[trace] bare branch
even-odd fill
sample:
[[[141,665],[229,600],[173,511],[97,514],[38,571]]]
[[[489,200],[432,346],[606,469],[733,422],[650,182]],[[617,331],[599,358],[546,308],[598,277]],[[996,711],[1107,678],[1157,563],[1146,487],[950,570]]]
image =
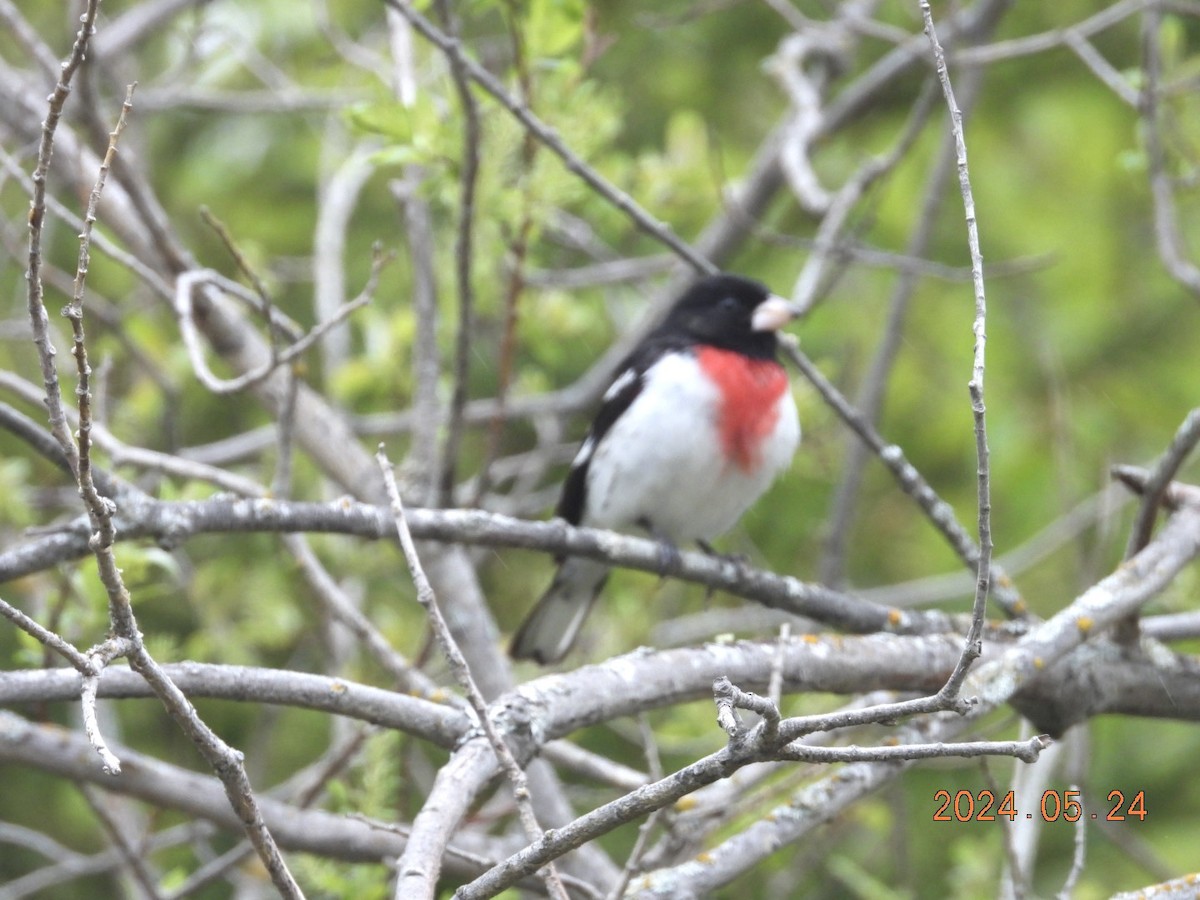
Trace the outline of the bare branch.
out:
[[[1163,502],[1168,487],[1185,460],[1200,442],[1200,406],[1189,412],[1174,435],[1170,444],[1151,470],[1142,490],[1143,499],[1131,532],[1126,550],[1126,559],[1148,545],[1159,507]]]
[[[463,114],[463,137],[458,215],[454,252],[459,311],[455,344],[454,379],[441,455],[441,466],[438,505],[445,507],[454,505],[453,491],[464,428],[463,412],[467,399],[467,381],[470,374],[475,300],[472,281],[476,194],[478,187],[482,133],[478,108],[470,86],[465,58],[458,50],[459,43],[453,10],[447,0],[439,0],[437,6],[453,51],[446,54]]]
[[[80,790],[92,812],[96,817],[120,856],[124,867],[132,874],[132,880],[139,890],[139,895],[146,900],[163,900],[155,884],[155,879],[140,852],[140,848],[134,846],[128,837],[126,824],[121,821],[115,813],[121,806],[108,801],[94,788],[89,785],[81,785]]]
[[[59,635],[43,626],[20,610],[0,598],[0,614],[45,646],[63,656],[80,674],[88,674],[93,671],[92,664],[88,657]]]
[[[777,758],[790,752],[776,749],[776,738],[768,727],[759,726],[728,746],[675,773],[610,803],[594,809],[569,825],[550,833],[456,892],[457,900],[481,900],[494,895],[567,851],[612,830],[619,825],[666,806],[706,784],[727,777],[741,767],[762,758]],[[1013,755],[1032,760],[1048,743],[1042,737],[1026,742],[976,742],[955,745],[935,744],[902,744],[890,747],[839,750],[834,748],[801,747],[796,750],[799,758],[828,762],[901,761],[947,755],[947,749],[953,755]],[[773,849],[776,844],[762,844]]]
[[[89,671],[82,672],[81,697],[82,716],[87,737],[100,758],[104,772],[110,775],[120,775],[121,767],[118,757],[111,752],[102,735],[96,715],[96,700],[100,675],[112,660],[130,655],[134,648],[131,642],[122,638],[113,637],[88,651]]]
[[[821,117],[820,79],[809,75],[804,68],[810,57],[835,53],[828,33],[811,27],[785,36],[775,54],[765,62],[766,70],[774,76],[787,95],[792,105],[792,118],[787,127],[787,136],[781,148],[780,165],[801,207],[810,214],[819,215],[828,213],[832,198],[814,171],[809,155],[813,140],[818,131]]]
[[[1074,844],[1074,852],[1071,867],[1062,888],[1056,896],[1056,900],[1069,900],[1073,896],[1076,884],[1084,869],[1086,858],[1087,817],[1081,815],[1075,823]],[[1077,784],[1072,784],[1069,789],[1080,795],[1080,789]]]
[[[764,724],[763,737],[768,740],[773,740],[778,731],[781,715],[773,699],[738,689],[726,676],[722,676],[713,683],[713,692],[717,707],[717,722],[729,737],[731,741],[740,740],[745,734],[745,728],[736,712],[737,708],[746,709],[762,717]]]
[[[161,670],[190,698],[252,699],[257,703],[286,705],[326,712],[401,731],[443,748],[452,748],[468,731],[472,725],[460,704],[436,702],[346,679],[295,671],[196,663],[165,664]],[[0,704],[7,705],[71,700],[79,697],[81,674],[64,668],[0,673]],[[99,674],[97,697],[118,699],[155,696],[149,685],[135,671],[112,665]]]
[[[177,541],[201,534],[221,532],[320,532],[350,534],[374,540],[392,535],[393,527],[386,510],[347,499],[325,503],[218,497],[197,501],[159,501],[131,492],[123,501],[119,523],[120,540],[153,537]],[[931,632],[954,629],[955,617],[940,612],[903,610],[859,601],[851,595],[700,553],[684,552],[670,564],[667,574],[741,596],[852,632]],[[480,546],[506,546],[582,556],[662,575],[661,551],[656,541],[596,529],[574,528],[560,521],[532,522],[477,510],[413,510],[406,513],[413,535],[420,539]],[[87,527],[81,521],[0,554],[0,581],[8,580],[87,553]]]
[[[1067,43],[1072,34],[1085,38],[1111,27],[1153,5],[1158,0],[1121,0],[1072,26],[977,47],[968,47],[957,50],[953,55],[953,62],[965,65],[981,65],[1025,55],[1041,53]]]
[[[0,710],[0,758],[86,783],[101,783],[104,787],[166,808],[175,809],[235,831],[243,827],[217,779],[160,761],[126,747],[114,748],[125,764],[121,779],[115,780],[99,771],[87,758],[91,752],[85,739],[55,726],[31,723],[8,711]],[[404,839],[388,829],[321,810],[304,810],[265,796],[260,802],[267,821],[284,846],[293,851],[317,853],[344,860],[378,862],[399,855],[404,846]],[[481,854],[491,857],[493,849],[467,835],[456,836],[455,843],[473,853],[448,852],[446,868],[459,875],[477,875],[481,867],[464,862]]]
[[[927,88],[917,99],[904,131],[893,147],[886,153],[869,160],[830,198],[813,242],[813,249],[793,287],[792,299],[805,314],[811,310],[820,293],[825,270],[831,256],[837,255],[837,242],[853,208],[871,185],[895,167],[920,134],[933,108],[933,91]]]
[[[978,571],[980,550],[956,517],[950,505],[940,498],[933,488],[906,458],[903,449],[897,445],[886,443],[876,430],[802,352],[794,338],[784,334],[780,341],[784,353],[838,415],[879,458],[905,493],[914,500],[972,573]],[[1026,605],[1009,577],[993,564],[990,568],[992,578],[991,591],[994,598],[1010,616],[1021,617],[1027,615]]]
[[[476,717],[513,788],[513,793],[527,837],[536,840],[544,834],[531,804],[526,776],[491,719],[486,702],[472,676],[466,659],[459,648],[441,612],[436,595],[425,573],[407,524],[405,512],[390,464],[381,445],[376,457],[384,478],[400,543],[417,591],[418,600],[424,608],[453,674],[467,696]],[[434,896],[438,871],[434,861],[426,860],[420,867],[412,867],[402,857],[396,887],[397,900],[413,896]],[[567,900],[566,892],[554,868],[548,867],[545,880],[551,895],[562,900]],[[414,824],[414,830],[421,828],[422,818],[420,814]],[[437,809],[431,798],[426,805],[426,809]]]
[[[598,194],[630,218],[637,227],[668,247],[700,273],[713,273],[716,266],[675,235],[667,225],[654,219],[627,194],[611,183],[585,162],[563,142],[556,132],[508,94],[501,83],[489,72],[464,54],[458,41],[438,29],[406,0],[385,0],[388,6],[400,13],[428,40],[436,46],[461,69],[463,73],[492,97],[562,161],[569,171],[581,178]]]
[[[1090,41],[1076,30],[1068,30],[1064,36],[1065,43],[1099,80],[1112,90],[1123,102],[1135,109],[1139,103],[1139,95],[1124,76],[1112,66]]]
[[[273,340],[270,345],[270,354],[261,364],[231,379],[221,379],[214,374],[207,364],[199,330],[196,326],[193,293],[207,285],[224,285],[221,276],[213,270],[201,269],[183,272],[176,279],[173,299],[181,334],[196,376],[207,389],[216,394],[232,394],[260,384],[281,366],[297,358],[309,349],[326,334],[357,310],[371,302],[380,270],[389,258],[377,252],[374,259],[371,276],[359,296],[339,308],[331,318],[320,323],[285,349],[277,352]],[[266,314],[274,318],[269,307]]]
[[[71,86],[72,79],[85,59],[98,13],[99,0],[88,0],[70,55],[62,65],[58,81],[49,99],[47,114],[43,122],[36,165],[32,178],[33,194],[28,222],[29,238],[27,279],[28,293],[28,313],[32,324],[34,341],[38,349],[52,432],[63,448],[72,471],[78,481],[78,452],[65,420],[57,372],[54,363],[55,349],[50,341],[48,330],[49,324],[44,304],[42,280],[40,272],[42,264],[42,235],[46,209],[46,183],[55,141],[55,135]]]
[[[325,568],[302,535],[287,535],[284,539],[285,546],[292,553],[326,614],[351,632],[367,652],[395,681],[397,687],[425,698],[436,696],[451,704],[463,704],[461,698],[447,695],[447,691],[429,678],[400,654],[362,611],[350,601]]]
[[[867,443],[847,437],[847,456],[833,498],[820,570],[820,581],[837,587],[843,582],[846,551],[865,468],[869,458],[870,448]],[[889,298],[889,310],[879,345],[857,397],[857,405],[867,423],[877,423],[882,412],[886,386],[902,341],[911,298],[916,289],[918,272],[911,268],[902,268]],[[953,162],[954,144],[953,135],[946,135],[930,165],[915,226],[906,246],[905,255],[911,258],[925,255],[933,236],[938,211],[943,203],[945,178]],[[975,73],[968,73],[963,105],[968,110],[976,97],[979,79]],[[915,135],[919,119],[914,112],[909,127]],[[894,152],[898,153],[905,142],[901,141]],[[931,112],[933,95],[928,94]]]
[[[1160,92],[1161,66],[1160,34],[1161,14],[1156,4],[1150,4],[1143,17],[1142,31],[1144,82],[1139,105],[1148,160],[1150,185],[1154,211],[1155,237],[1159,255],[1169,275],[1194,295],[1200,298],[1200,268],[1189,257],[1180,227],[1174,194],[1173,179],[1169,171],[1161,130]]]
[[[1185,876],[1142,887],[1137,890],[1113,894],[1111,900],[1139,900],[1146,897],[1153,897],[1157,900],[1187,900],[1195,894],[1196,874],[1190,874]]]
[[[313,306],[318,320],[331,320],[346,301],[346,278],[345,274],[347,230],[363,189],[376,169],[370,157],[375,144],[357,146],[318,187],[316,224],[313,239],[312,269],[313,283]],[[328,371],[335,371],[349,360],[350,352],[350,331],[344,324],[330,330],[322,346],[322,358]],[[328,154],[341,152],[340,142],[329,140]]]
[[[79,396],[80,435],[78,448],[69,435],[60,396],[41,289],[41,228],[45,214],[44,191],[56,126],[69,90],[70,79],[83,60],[96,18],[98,0],[90,0],[74,47],[52,96],[39,150],[39,163],[34,175],[35,195],[30,217],[29,288],[29,312],[42,365],[52,430],[59,441],[86,505],[90,526],[89,546],[96,558],[101,582],[108,596],[110,620],[115,639],[108,649],[90,657],[91,661],[110,661],[117,653],[128,656],[132,665],[148,680],[170,714],[195,743],[223,779],[231,804],[238,811],[249,835],[278,889],[286,896],[297,897],[301,894],[261,819],[239,756],[203,724],[177,687],[167,679],[145,649],[132,610],[131,600],[114,555],[116,506],[110,498],[100,493],[92,476],[90,454],[90,371],[82,326],[82,295],[87,268],[90,225],[107,170],[115,158],[115,150],[130,98],[112,135],[85,221],[74,298],[68,312],[73,332]],[[107,772],[119,771],[119,762],[101,737],[93,716],[87,730]],[[92,682],[84,684],[89,715],[95,712],[91,700]]]
[[[991,562],[992,552],[989,448],[987,442],[984,396],[986,329],[986,304],[982,261],[974,201],[969,176],[966,145],[962,127],[962,114],[958,107],[950,80],[943,49],[938,39],[928,0],[920,0],[926,34],[932,47],[937,73],[949,109],[970,250],[975,301],[973,366],[969,389],[973,412],[977,461],[978,545],[978,556],[975,567],[977,581],[971,622],[961,659],[942,692],[951,697],[957,696],[969,668],[981,653],[980,642],[987,610],[987,600],[991,585]]]

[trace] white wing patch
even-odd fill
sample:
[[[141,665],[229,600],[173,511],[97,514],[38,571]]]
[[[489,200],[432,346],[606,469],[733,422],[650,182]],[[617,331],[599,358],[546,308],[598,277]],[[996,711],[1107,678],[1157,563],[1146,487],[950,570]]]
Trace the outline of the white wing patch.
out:
[[[583,442],[572,463],[572,468],[577,468],[586,464],[593,454],[595,447],[595,439],[589,434]]]
[[[621,375],[617,377],[605,392],[603,396],[602,401],[606,403],[612,401],[634,383],[635,383],[638,377],[638,373],[633,369],[626,369]]]

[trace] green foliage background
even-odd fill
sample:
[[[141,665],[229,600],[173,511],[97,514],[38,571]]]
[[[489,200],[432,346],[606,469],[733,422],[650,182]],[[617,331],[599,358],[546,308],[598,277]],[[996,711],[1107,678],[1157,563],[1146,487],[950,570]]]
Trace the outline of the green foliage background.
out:
[[[1064,48],[990,65],[966,134],[989,283],[987,394],[996,552],[1012,551],[1106,485],[1110,463],[1151,461],[1199,396],[1200,304],[1165,274],[1156,253],[1143,138],[1135,116]],[[237,276],[228,254],[197,214],[205,206],[221,219],[270,286],[275,304],[302,323],[313,323],[309,269],[319,181],[360,141],[371,139],[377,168],[351,221],[346,258],[350,294],[367,278],[373,241],[396,253],[373,304],[353,318],[353,359],[331,371],[313,354],[305,376],[342,406],[361,415],[405,409],[413,398],[411,276],[400,216],[387,184],[407,165],[421,164],[435,221],[444,355],[452,353],[454,238],[463,117],[439,55],[418,44],[419,101],[409,110],[396,104],[388,83],[333,51],[307,3],[205,3],[176,19],[96,84],[111,119],[124,79],[140,81],[126,149],[150,174],[174,226],[203,264]],[[722,195],[787,109],[785,99],[760,67],[787,29],[766,5],[735,3],[704,12],[681,3],[474,0],[458,5],[468,45],[513,84],[507,29],[520,33],[533,86],[532,106],[579,154],[688,240],[722,209]],[[305,584],[271,536],[198,539],[172,552],[126,543],[119,552],[151,650],[160,658],[319,669],[327,664],[321,625]],[[722,896],[993,897],[1003,854],[998,827],[931,823],[935,790],[984,787],[978,767],[926,767],[836,821],[814,847],[789,848]],[[974,522],[975,464],[968,395],[973,307],[961,203],[949,182],[931,258],[958,276],[923,277],[908,316],[880,427],[968,522]],[[524,133],[494,104],[481,100],[484,134],[474,272],[479,317],[469,389],[474,398],[494,395],[508,251],[517,223],[530,219],[529,270],[556,270],[588,261],[549,237],[548,224],[559,209],[579,218],[621,256],[662,252],[543,149],[525,164]],[[112,360],[106,383],[109,428],[126,443],[166,450],[205,444],[269,422],[250,397],[213,398],[193,378],[169,310],[112,261],[96,253],[88,285],[113,316],[89,321],[93,358]],[[1194,867],[1200,788],[1191,773],[1200,738],[1186,723],[1095,721],[1084,796],[1145,790],[1149,816],[1123,825],[1116,839],[1146,843],[1163,868],[1135,863],[1094,830],[1079,898],[1101,897]],[[793,468],[726,543],[779,571],[815,578],[830,500],[848,445],[844,429],[804,384],[796,384],[806,438]],[[514,393],[525,395],[571,384],[636,319],[650,288],[528,289],[521,302]],[[864,589],[957,569],[953,555],[878,464],[869,467],[857,513],[846,577]],[[850,263],[799,333],[807,352],[852,397],[879,341],[895,269]],[[418,656],[426,639],[422,616],[392,547],[315,537],[322,559],[360,590],[370,616],[401,651]],[[251,753],[255,781],[274,784],[322,751],[330,725],[312,714],[212,703],[200,710],[227,740]],[[1032,609],[1048,616],[1120,561],[1130,511],[1107,509],[1090,528],[1017,576]],[[644,643],[657,618],[701,609],[703,592],[619,572],[596,619],[588,653],[596,658]],[[900,253],[913,227],[929,161],[947,127],[941,109],[912,152],[859,206],[853,235],[870,247]],[[85,647],[105,630],[103,592],[87,562],[3,586],[4,595]],[[93,818],[71,784],[0,766],[0,817],[50,829],[67,847],[99,850]],[[783,191],[729,266],[787,292],[803,262],[815,225]],[[833,186],[898,138],[925,72],[897,80],[889,98],[817,148],[817,170]],[[63,479],[0,433],[0,526],[9,544],[62,509]],[[419,808],[420,790],[403,776],[407,740],[387,735],[334,789],[347,809],[389,817]],[[301,87],[353,95],[331,110],[246,115],[198,107],[172,91],[261,89],[253,70],[274,69]],[[511,630],[550,572],[542,555],[500,551],[484,562],[485,589],[502,628]],[[111,704],[115,732],[130,746],[201,768],[196,756],[150,700]],[[668,770],[718,746],[708,704],[653,715]],[[10,182],[0,186],[6,250],[0,268],[10,321],[23,316],[24,195]],[[375,896],[384,870],[305,861],[300,872],[315,896]],[[1001,21],[999,39],[1049,30],[1096,12],[1096,2],[1018,3]],[[1197,96],[1183,89],[1169,98],[1173,173],[1189,187],[1196,177]],[[1197,23],[1166,18],[1167,78],[1183,83],[1196,72]],[[1053,894],[1070,866],[1072,830],[1048,824],[1035,887]],[[346,0],[331,10],[335,26],[385,54],[374,0]],[[1096,37],[1097,48],[1138,84],[1139,25],[1130,20]],[[72,28],[58,4],[24,3],[21,10],[63,54]],[[13,628],[0,628],[0,667],[42,666],[42,650]],[[580,737],[587,746],[637,762],[641,752],[627,734],[606,728]],[[36,380],[36,358],[26,340],[0,340],[0,367]],[[76,237],[61,223],[51,232],[51,261],[72,272]],[[1197,594],[1195,573],[1154,604],[1154,611],[1193,608]],[[887,48],[866,37],[835,91]],[[883,4],[896,27],[920,31],[916,3]],[[532,447],[529,425],[516,421],[503,433],[504,454]],[[295,495],[322,497],[319,473],[300,460]],[[1200,234],[1195,190],[1179,194],[1184,234]],[[0,853],[0,883],[29,869],[31,857]],[[469,474],[483,454],[484,433],[471,432],[460,471]],[[157,479],[161,497],[202,496],[210,489]],[[79,881],[58,897],[108,894],[113,884]],[[385,684],[371,664],[352,660],[343,675]],[[238,467],[269,482],[271,450]],[[128,353],[130,342],[165,376],[169,391]],[[792,712],[832,705],[834,697],[796,698]],[[72,724],[76,709],[55,705],[37,714]],[[21,47],[0,33],[0,57],[21,59]],[[632,845],[633,828],[606,842],[614,852]],[[137,4],[106,0],[109,22]],[[407,436],[391,435],[392,457],[402,457]],[[1016,733],[1015,721],[994,721],[995,735]],[[816,0],[796,6],[821,19]]]

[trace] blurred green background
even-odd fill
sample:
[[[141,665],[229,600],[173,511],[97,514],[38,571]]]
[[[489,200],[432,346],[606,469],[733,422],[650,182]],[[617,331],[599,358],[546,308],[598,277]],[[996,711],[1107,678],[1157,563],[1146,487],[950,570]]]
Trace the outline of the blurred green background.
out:
[[[311,257],[320,183],[357,148],[369,145],[372,173],[347,229],[346,278],[352,296],[368,275],[373,241],[396,253],[372,305],[352,317],[351,357],[335,366],[310,353],[304,377],[356,415],[404,410],[411,402],[415,322],[402,216],[388,186],[409,165],[420,165],[434,223],[445,360],[452,352],[456,304],[453,275],[463,118],[441,57],[417,40],[418,103],[406,110],[393,100],[381,3],[352,0],[331,5],[328,24],[310,4],[216,0],[193,7],[93,77],[110,124],[128,80],[140,82],[124,147],[150,175],[173,227],[203,264],[237,276],[228,253],[198,214],[204,206],[223,221],[289,316],[313,323]],[[983,254],[988,265],[987,399],[996,551],[1002,558],[1107,486],[1109,465],[1152,461],[1199,398],[1200,304],[1165,274],[1155,248],[1144,133],[1136,115],[1064,47],[989,65],[966,131]],[[723,196],[788,109],[785,97],[761,66],[789,29],[768,5],[478,0],[456,5],[469,47],[516,91],[511,36],[519,33],[535,109],[579,155],[688,240],[722,211]],[[308,588],[273,536],[198,539],[171,552],[126,543],[118,551],[149,647],[160,658],[326,670],[329,657]],[[984,788],[977,765],[923,767],[838,819],[810,846],[787,848],[720,896],[994,897],[1004,854],[996,825],[932,822],[935,791]],[[973,305],[962,207],[951,172],[926,265],[910,304],[879,424],[970,527],[975,519],[975,460],[969,401]],[[520,129],[493,102],[480,100],[484,135],[473,270],[478,320],[472,348],[470,396],[495,395],[511,244],[522,220],[530,227],[526,273],[550,273],[592,261],[559,238],[564,213],[584,223],[613,257],[663,252],[543,150],[529,158]],[[213,397],[193,379],[170,309],[113,260],[95,252],[88,286],[109,317],[89,320],[92,360],[103,362],[108,427],[125,443],[174,452],[269,423],[251,397]],[[1200,842],[1200,788],[1191,774],[1200,739],[1192,724],[1110,719],[1089,724],[1085,797],[1145,790],[1149,816],[1093,837],[1077,898],[1101,897],[1186,871]],[[805,440],[791,470],[724,543],[775,570],[815,580],[849,438],[834,414],[797,378]],[[512,394],[524,396],[572,384],[633,321],[658,282],[590,288],[529,287],[521,297]],[[844,567],[848,587],[876,588],[958,569],[954,555],[880,465],[868,464]],[[882,336],[897,268],[851,260],[799,332],[804,349],[849,397],[857,394]],[[1012,574],[1035,612],[1048,616],[1120,562],[1132,508],[1102,501],[1073,537]],[[1168,14],[1161,26],[1169,161],[1184,237],[1197,235],[1197,21]],[[373,621],[402,652],[418,656],[427,638],[397,553],[382,545],[316,536],[323,561],[358,590]],[[329,722],[310,713],[199,703],[207,722],[249,754],[256,783],[273,784],[317,756],[329,740]],[[914,229],[931,160],[948,127],[941,103],[906,157],[864,196],[849,221],[857,245],[899,255]],[[734,602],[637,573],[617,573],[585,652],[596,659],[646,643],[656,620]],[[813,153],[816,170],[831,189],[896,142],[929,69],[919,65]],[[4,596],[84,647],[104,636],[106,604],[88,561],[2,586]],[[0,820],[40,827],[80,852],[102,847],[94,819],[71,784],[0,766]],[[63,479],[7,434],[0,435],[0,532],[8,545],[72,507]],[[790,292],[816,227],[784,188],[727,267]],[[334,805],[390,818],[421,803],[405,767],[426,750],[385,734],[336,787]],[[5,307],[0,367],[36,381],[37,359],[23,331],[26,197],[11,178],[0,186]],[[511,630],[551,572],[542,554],[499,551],[482,560],[484,587],[502,630]],[[151,701],[109,704],[114,736],[138,749],[200,769],[197,756]],[[668,771],[721,744],[707,703],[652,715]],[[341,98],[321,109],[242,113],[204,102],[200,92],[265,91],[281,83]],[[305,861],[299,870],[314,896],[383,896],[384,869]],[[998,24],[995,40],[1041,32],[1085,19],[1104,3],[1015,3]],[[1095,46],[1134,87],[1141,85],[1139,20],[1131,18],[1094,37]],[[1072,828],[1047,824],[1034,888],[1054,894],[1070,867]],[[68,49],[73,21],[60,4],[17,3],[59,57]],[[829,85],[833,97],[889,49],[884,38],[863,37]],[[15,629],[0,627],[0,668],[45,666],[42,649]],[[618,728],[581,735],[588,747],[640,765],[641,749]],[[73,273],[77,238],[60,222],[49,231],[48,261]],[[1194,571],[1152,604],[1151,612],[1193,608],[1198,586]],[[898,29],[920,33],[917,4],[883,2],[879,15]],[[502,456],[534,447],[531,425],[516,419],[502,431]],[[0,884],[30,870],[36,858],[9,847],[0,852]],[[458,471],[469,476],[485,453],[487,429],[470,430]],[[321,474],[300,456],[294,495],[323,498]],[[81,879],[46,897],[100,896],[117,889],[110,881]],[[274,448],[232,466],[269,483]],[[212,488],[153,479],[159,497],[206,496]],[[548,515],[559,467],[527,505],[530,515]],[[0,33],[0,60],[28,67],[23,46]],[[386,684],[372,664],[354,658],[340,674]],[[77,709],[57,704],[24,713],[73,724]],[[359,42],[360,58],[337,52],[323,28]],[[837,699],[797,697],[787,712],[829,708]],[[138,3],[105,0],[104,22],[117,20]],[[30,170],[30,147],[6,138],[4,148]],[[824,3],[806,0],[794,6],[816,20],[829,18]],[[632,826],[605,841],[615,853],[633,844]],[[1017,734],[1016,719],[997,716],[989,735]],[[569,420],[567,440],[583,433],[588,410]],[[388,435],[392,458],[402,458],[408,437]],[[66,298],[50,287],[46,302],[53,315]],[[970,589],[940,605],[966,610]],[[995,778],[1006,785],[1011,766],[993,763]]]

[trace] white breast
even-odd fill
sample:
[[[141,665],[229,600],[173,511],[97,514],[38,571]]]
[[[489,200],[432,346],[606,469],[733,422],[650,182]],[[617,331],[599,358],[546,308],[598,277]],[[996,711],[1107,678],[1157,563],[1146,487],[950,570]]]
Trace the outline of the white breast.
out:
[[[585,525],[620,528],[647,520],[660,532],[677,543],[712,539],[727,531],[790,462],[801,435],[796,408],[789,390],[780,397],[778,423],[761,448],[761,463],[749,473],[725,460],[718,437],[719,395],[714,385],[701,374],[696,358],[683,354],[668,354],[646,372],[644,389],[594,448],[588,474]]]

